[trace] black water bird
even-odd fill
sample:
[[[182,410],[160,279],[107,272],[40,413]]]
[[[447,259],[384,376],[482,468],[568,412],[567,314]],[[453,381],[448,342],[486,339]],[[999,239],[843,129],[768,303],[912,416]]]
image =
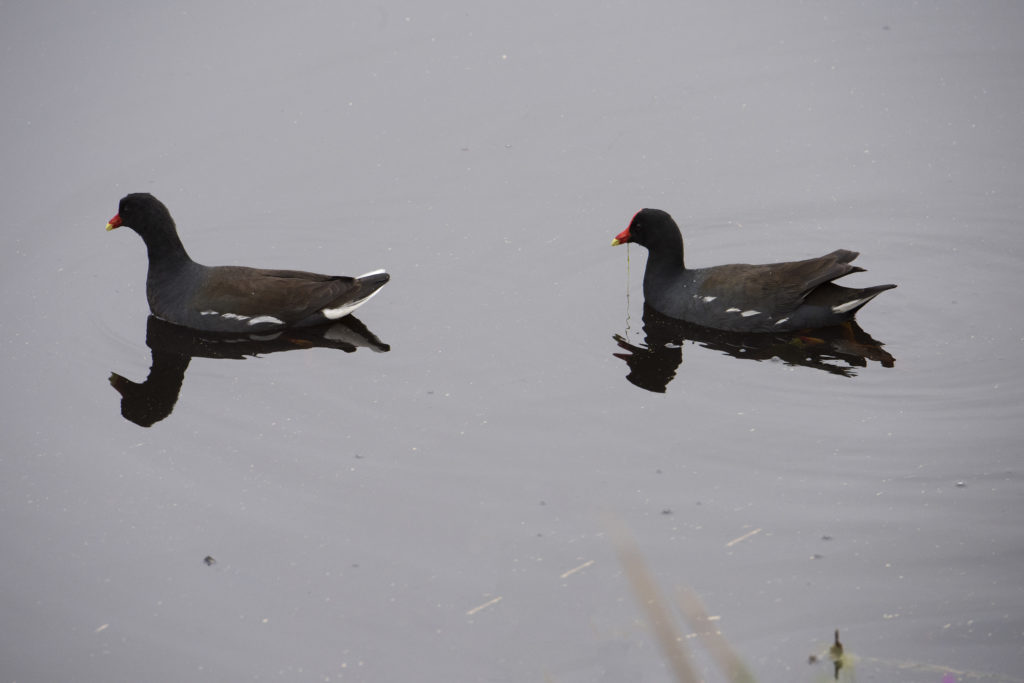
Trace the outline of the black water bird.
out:
[[[391,278],[384,270],[376,270],[357,277],[325,275],[303,271],[262,269],[238,266],[205,266],[192,260],[183,246],[170,213],[164,204],[149,193],[133,193],[121,199],[118,212],[107,224],[107,231],[124,226],[136,231],[146,243],[149,262],[146,290],[151,313],[162,320],[201,331],[229,333],[265,333],[283,329],[321,325],[344,317],[368,301]]]
[[[857,289],[835,285],[833,281],[846,275],[865,270],[850,264],[859,253],[842,249],[820,257],[799,261],[759,265],[733,264],[705,268],[689,269],[685,267],[682,234],[669,213],[655,209],[643,209],[636,214],[627,228],[612,240],[612,246],[630,242],[646,247],[649,253],[643,283],[645,302],[659,313],[680,320],[719,330],[756,333],[787,332],[838,325],[853,319],[857,311],[880,293],[897,285],[889,284]]]

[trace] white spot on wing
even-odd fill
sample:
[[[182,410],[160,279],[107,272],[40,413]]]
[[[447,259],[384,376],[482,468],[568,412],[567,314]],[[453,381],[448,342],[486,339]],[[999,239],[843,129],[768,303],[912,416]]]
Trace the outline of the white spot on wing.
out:
[[[266,323],[277,324],[283,324],[283,321],[273,316],[267,315],[263,315],[252,318],[248,322],[249,325],[253,325]]]
[[[709,303],[713,301],[718,297],[715,296],[704,296],[703,299],[704,302]]]

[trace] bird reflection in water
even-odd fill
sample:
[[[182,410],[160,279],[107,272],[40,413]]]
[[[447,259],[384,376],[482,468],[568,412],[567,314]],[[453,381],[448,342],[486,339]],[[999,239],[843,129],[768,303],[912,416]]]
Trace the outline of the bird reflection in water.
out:
[[[870,360],[889,368],[894,366],[895,358],[882,348],[883,344],[872,338],[854,321],[838,326],[782,335],[729,333],[692,324],[664,316],[645,304],[643,318],[645,337],[643,346],[634,345],[622,335],[613,336],[619,347],[627,352],[612,354],[626,362],[629,367],[628,381],[651,392],[665,393],[683,360],[683,345],[688,341],[709,349],[721,351],[734,357],[755,360],[775,359],[791,366],[804,366],[847,377],[855,377],[857,368],[867,367]]]
[[[146,345],[151,349],[152,363],[148,377],[141,383],[133,382],[116,373],[111,374],[109,382],[121,395],[121,413],[124,418],[140,426],[149,427],[170,415],[177,401],[187,368],[193,357],[220,359],[241,359],[278,352],[314,348],[330,348],[352,353],[362,346],[379,353],[391,350],[359,320],[351,314],[331,324],[282,331],[263,335],[231,335],[199,332],[163,321],[151,315],[147,321]]]

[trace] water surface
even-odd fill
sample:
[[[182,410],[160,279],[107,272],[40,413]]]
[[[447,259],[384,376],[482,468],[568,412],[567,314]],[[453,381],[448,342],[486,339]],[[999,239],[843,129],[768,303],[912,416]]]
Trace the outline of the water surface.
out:
[[[831,667],[806,663],[840,629],[859,681],[1024,680],[1022,409],[1020,282],[1024,9],[1012,3],[893,6],[877,3],[729,7],[710,4],[561,3],[481,7],[471,3],[305,3],[285,8],[180,3],[162,8],[109,2],[4,9],[1,122],[8,169],[1,191],[9,224],[2,237],[4,419],[1,679],[6,680],[256,680],[669,681],[669,673],[616,554],[608,520],[624,523],[664,592],[691,587],[759,681],[829,680]],[[697,337],[662,338],[646,329],[640,288],[645,252],[607,245],[642,206],[667,209],[683,226],[689,265],[795,260],[846,248],[862,252],[850,286],[897,282],[858,316],[880,354],[853,361],[849,347],[736,347]],[[342,348],[302,340],[230,353],[153,332],[145,301],[145,249],[131,231],[103,232],[122,195],[149,190],[168,204],[196,260],[352,274],[386,266],[394,280],[358,316],[367,341]],[[625,358],[641,354],[671,365],[652,387],[637,383]],[[164,378],[140,420],[121,400],[154,377]],[[698,638],[687,638],[708,681],[718,675]]]

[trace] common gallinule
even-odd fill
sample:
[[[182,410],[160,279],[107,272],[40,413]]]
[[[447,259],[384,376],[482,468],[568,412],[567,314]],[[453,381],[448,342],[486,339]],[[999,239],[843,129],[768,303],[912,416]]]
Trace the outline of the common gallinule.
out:
[[[165,321],[203,331],[260,333],[291,327],[306,327],[338,319],[350,313],[370,299],[391,277],[381,269],[358,277],[334,276],[291,270],[273,270],[234,266],[208,267],[195,262],[188,255],[177,233],[174,221],[165,205],[147,192],[126,195],[120,202],[118,213],[106,225],[108,231],[125,225],[137,232],[147,245],[149,263],[146,290],[151,312]]]
[[[643,209],[636,214],[627,228],[612,241],[613,246],[630,242],[646,247],[649,252],[643,283],[644,298],[647,304],[663,315],[711,328],[739,332],[786,332],[836,325],[852,319],[857,311],[881,292],[897,286],[892,284],[856,289],[835,285],[832,280],[864,269],[850,264],[859,253],[840,249],[821,257],[800,261],[759,265],[734,264],[688,270],[684,265],[683,240],[678,226],[668,213],[655,209]]]

